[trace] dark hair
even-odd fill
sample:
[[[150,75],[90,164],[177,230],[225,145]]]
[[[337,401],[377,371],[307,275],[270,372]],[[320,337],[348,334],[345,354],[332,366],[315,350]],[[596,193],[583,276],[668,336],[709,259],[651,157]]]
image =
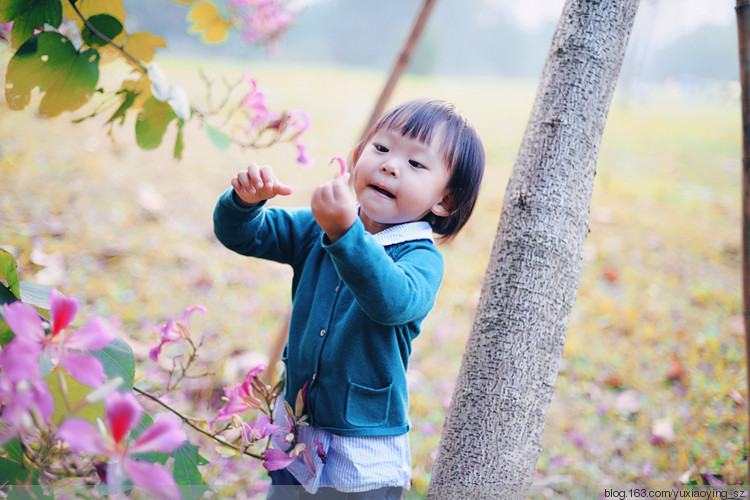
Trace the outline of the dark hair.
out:
[[[480,182],[483,176],[485,158],[483,146],[473,126],[453,104],[445,101],[433,99],[417,99],[402,104],[385,113],[366,134],[355,148],[352,157],[354,166],[366,145],[378,131],[385,129],[396,131],[403,135],[424,143],[431,141],[434,131],[442,125],[440,151],[448,167],[450,177],[447,186],[449,192],[445,205],[450,214],[442,218],[430,212],[423,219],[430,223],[434,233],[441,235],[442,241],[449,241],[456,235],[469,219],[477,200]]]

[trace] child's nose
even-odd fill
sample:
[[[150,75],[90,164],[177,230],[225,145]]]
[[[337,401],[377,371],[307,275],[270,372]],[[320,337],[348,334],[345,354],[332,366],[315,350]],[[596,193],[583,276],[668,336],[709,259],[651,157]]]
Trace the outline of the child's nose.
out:
[[[396,166],[391,163],[393,162],[385,162],[381,167],[381,171],[387,174],[387,175],[391,175],[395,177],[398,177],[398,170]]]

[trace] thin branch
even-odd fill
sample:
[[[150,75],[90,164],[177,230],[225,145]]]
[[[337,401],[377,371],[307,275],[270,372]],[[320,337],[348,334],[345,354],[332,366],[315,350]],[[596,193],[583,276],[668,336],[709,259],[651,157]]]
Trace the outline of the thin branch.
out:
[[[76,0],[68,0],[69,3],[79,17],[92,33],[110,45],[114,47],[136,65],[145,73],[147,70],[146,66],[140,61],[126,51],[123,46],[117,44],[98,30],[85,18],[76,5]]]
[[[182,414],[162,401],[157,397],[146,392],[134,386],[133,391],[150,399],[176,415],[186,424],[193,429],[207,437],[219,443],[224,446],[256,459],[263,460],[264,457],[242,449],[224,441],[212,434],[202,429],[193,423],[190,418]]]

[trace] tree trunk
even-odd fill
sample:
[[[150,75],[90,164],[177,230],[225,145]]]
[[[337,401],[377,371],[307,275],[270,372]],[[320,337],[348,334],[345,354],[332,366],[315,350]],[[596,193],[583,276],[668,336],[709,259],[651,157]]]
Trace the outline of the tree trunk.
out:
[[[583,244],[588,232],[588,215],[599,147],[607,115],[639,0],[567,0],[555,33],[527,128],[506,192],[499,225],[472,330],[468,340],[432,476],[428,498],[522,498],[528,494],[542,446],[543,430],[562,354],[571,310],[575,301],[582,263]]]
[[[743,135],[742,160],[742,228],[742,278],[743,300],[743,312],[745,335],[746,372],[748,390],[750,394],[750,0],[737,0],[736,9],[738,25],[738,32],[742,113]],[[750,485],[750,469],[746,477]],[[747,408],[750,412],[750,404]],[[750,468],[750,460],[747,465]]]
[[[398,81],[407,68],[424,29],[437,0],[423,0],[422,4],[405,43],[395,62],[387,81],[373,109],[362,134],[363,137],[375,124],[384,111],[387,103]]]

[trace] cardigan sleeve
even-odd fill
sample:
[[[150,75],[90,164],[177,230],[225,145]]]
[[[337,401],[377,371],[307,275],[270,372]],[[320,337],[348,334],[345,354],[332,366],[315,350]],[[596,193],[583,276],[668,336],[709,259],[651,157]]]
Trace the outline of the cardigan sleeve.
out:
[[[423,319],[433,306],[443,275],[443,258],[430,240],[419,240],[402,243],[392,255],[367,232],[358,218],[350,230],[332,244],[323,236],[323,247],[329,253],[340,277],[351,291],[361,308],[373,321],[388,325],[399,325]]]
[[[302,209],[288,210],[277,208],[266,208],[264,202],[254,206],[242,206],[233,199],[231,187],[221,195],[216,205],[213,216],[214,232],[219,241],[228,248],[242,255],[258,257],[283,263],[294,265],[304,248],[317,237],[320,231],[309,210]]]

